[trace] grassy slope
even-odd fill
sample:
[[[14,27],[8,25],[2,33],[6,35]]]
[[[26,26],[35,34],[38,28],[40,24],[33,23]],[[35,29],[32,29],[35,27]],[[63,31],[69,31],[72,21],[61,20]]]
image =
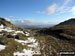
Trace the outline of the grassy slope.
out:
[[[46,49],[44,49],[42,50],[46,52],[47,53],[48,53],[51,51],[49,50],[51,45],[52,49],[53,50],[51,50],[53,54],[51,55],[53,56],[57,55],[58,56],[57,52],[58,53],[60,51],[74,51],[75,49],[75,26],[65,25],[63,26],[54,26],[56,27],[42,29],[37,31],[37,33],[39,37],[38,36],[39,41],[41,41],[45,41],[41,43],[42,42],[40,42],[41,44],[42,48],[44,46],[42,45],[46,45]],[[42,44],[42,43],[44,43],[46,44]],[[50,55],[52,54],[47,54],[49,55]],[[42,37],[41,38],[41,36],[42,36]]]
[[[61,51],[74,51],[75,50],[75,46],[72,42],[66,41],[58,41],[55,37],[48,35],[50,36],[38,36],[35,38],[39,40],[37,41],[39,41],[41,50],[40,50],[42,54],[41,56],[45,55],[43,54],[50,56],[58,56],[58,53]]]
[[[0,51],[0,56],[9,56],[7,55],[12,56],[14,55],[12,54],[16,51],[21,51],[25,48],[26,50],[28,47],[24,45],[24,46],[21,44],[15,41],[14,39],[16,39],[16,36],[13,36],[12,33],[9,33],[4,31],[2,32],[4,33],[2,37],[0,34],[0,44],[5,45],[6,45],[6,48],[4,50]],[[10,21],[6,21],[4,18],[0,18],[0,24],[3,24],[5,28],[8,27],[12,28],[13,30],[18,31],[28,32],[29,31],[30,32],[32,30],[28,29],[25,29],[17,27],[9,22]],[[17,34],[19,38],[19,39],[23,40],[27,40],[27,37],[25,35],[21,34]],[[10,34],[10,37],[6,36],[9,34]],[[19,48],[16,47],[19,46]]]

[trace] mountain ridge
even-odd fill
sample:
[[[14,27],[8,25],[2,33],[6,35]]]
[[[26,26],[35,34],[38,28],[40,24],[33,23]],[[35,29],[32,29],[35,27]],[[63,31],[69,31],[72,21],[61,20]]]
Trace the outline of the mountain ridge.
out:
[[[72,36],[74,36],[72,38],[75,39],[74,37],[75,37],[75,19],[69,19],[69,20],[59,23],[59,24],[49,28],[45,28],[38,31],[39,32],[43,34],[51,35],[55,36],[54,35],[58,36],[57,35],[61,36],[60,37],[58,37],[63,39],[64,38],[71,39],[71,35]],[[70,25],[70,23],[71,23],[71,24]],[[53,33],[54,33],[54,34],[53,34]]]
[[[72,18],[67,20],[63,22],[62,22],[55,26],[60,26],[67,25],[71,25],[75,26],[75,18]]]

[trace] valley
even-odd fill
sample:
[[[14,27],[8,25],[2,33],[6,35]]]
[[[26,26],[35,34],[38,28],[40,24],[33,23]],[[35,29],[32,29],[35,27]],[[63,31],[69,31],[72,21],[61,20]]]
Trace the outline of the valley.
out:
[[[74,25],[72,25],[72,22],[74,23],[73,24],[75,23],[75,19],[72,21],[72,20],[68,20],[71,21],[69,22],[69,26],[68,24],[67,26],[68,22],[68,21],[67,22],[66,20],[67,24],[64,22],[63,24],[62,22],[62,26],[61,23],[55,26],[48,28],[42,28],[30,29],[26,29],[18,27],[12,24],[8,21],[3,18],[0,18],[0,56],[59,56],[60,51],[74,51],[75,49],[75,25]],[[63,25],[64,23],[65,25]],[[70,23],[71,22],[71,24]]]

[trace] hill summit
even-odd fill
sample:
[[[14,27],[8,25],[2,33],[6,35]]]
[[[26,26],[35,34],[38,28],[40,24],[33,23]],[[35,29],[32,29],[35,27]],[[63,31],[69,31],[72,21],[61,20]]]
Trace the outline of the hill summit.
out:
[[[67,25],[71,25],[75,26],[75,18],[71,18],[71,19],[65,21],[58,24],[57,26]]]

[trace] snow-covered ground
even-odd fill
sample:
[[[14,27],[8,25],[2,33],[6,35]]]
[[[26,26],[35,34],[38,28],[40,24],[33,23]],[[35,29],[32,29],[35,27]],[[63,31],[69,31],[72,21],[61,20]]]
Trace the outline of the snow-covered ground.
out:
[[[35,51],[23,49],[23,52],[16,52],[15,51],[14,56],[18,55],[16,56],[33,56],[35,54],[39,55],[42,54],[38,51]]]
[[[5,49],[6,46],[4,45],[0,45],[0,51]]]
[[[26,32],[25,31],[26,35],[25,33],[26,36],[30,36],[30,33]]]
[[[27,35],[27,40],[23,41],[25,40],[20,40],[16,39],[14,40],[22,44],[23,45],[27,45],[28,49],[26,49],[24,48],[22,52],[20,52],[18,51],[13,53],[14,56],[33,56],[35,54],[40,55],[41,54],[40,51],[40,47],[38,42],[34,37],[28,37],[29,36],[30,36],[30,33],[29,32],[25,32],[25,33],[23,31],[19,31],[18,29],[18,31],[14,30],[13,29],[9,27],[5,27],[5,26],[1,24],[0,27],[0,32],[1,32],[2,32],[2,33],[0,33],[1,36],[2,34],[3,36],[3,31],[10,32],[12,32],[12,35],[17,35],[19,33],[24,34],[26,37]],[[5,49],[6,46],[2,45],[0,45],[0,51],[4,49]],[[30,44],[29,45],[29,43],[30,43]]]
[[[5,28],[4,27],[1,23],[0,28],[1,29]]]
[[[26,41],[22,40],[18,40],[16,39],[14,40],[22,44],[23,45],[27,45],[29,48],[30,49],[23,49],[23,52],[14,52],[14,56],[17,56],[15,55],[20,56],[24,56],[22,55],[29,56],[33,56],[35,54],[40,55],[41,53],[40,54],[40,49],[38,41],[35,41],[37,40],[33,38],[35,37],[28,37],[28,39]],[[28,43],[33,43],[31,44],[26,44]],[[34,48],[34,50],[31,49]],[[30,47],[31,47],[32,48],[30,48]]]
[[[8,27],[4,28],[4,25],[1,24],[0,27],[0,32],[4,31],[8,32],[12,32],[16,30],[12,30],[12,28]]]
[[[26,41],[22,40],[15,39],[15,41],[16,41],[23,44],[32,43],[37,42],[35,41],[37,40],[32,37],[28,37],[28,39]]]
[[[30,36],[30,33],[26,32],[28,33],[24,33],[23,31],[14,31],[14,34],[12,35],[17,35],[19,33],[24,34],[26,36]]]
[[[32,43],[37,42],[35,41],[37,40],[32,37],[28,37],[28,40],[24,41],[25,40],[21,40],[15,39],[15,41],[16,41],[23,44]]]
[[[30,36],[30,33],[29,32],[25,32],[25,33],[22,31],[18,31],[11,29],[13,28],[7,27],[5,29],[4,25],[1,24],[0,27],[0,32],[4,31],[9,32],[13,32],[12,36],[13,35],[17,35],[19,33],[24,34],[26,36]],[[0,35],[2,35],[1,33]]]
[[[19,33],[24,34],[24,32],[22,31],[14,31],[14,34],[12,35],[17,35]]]

